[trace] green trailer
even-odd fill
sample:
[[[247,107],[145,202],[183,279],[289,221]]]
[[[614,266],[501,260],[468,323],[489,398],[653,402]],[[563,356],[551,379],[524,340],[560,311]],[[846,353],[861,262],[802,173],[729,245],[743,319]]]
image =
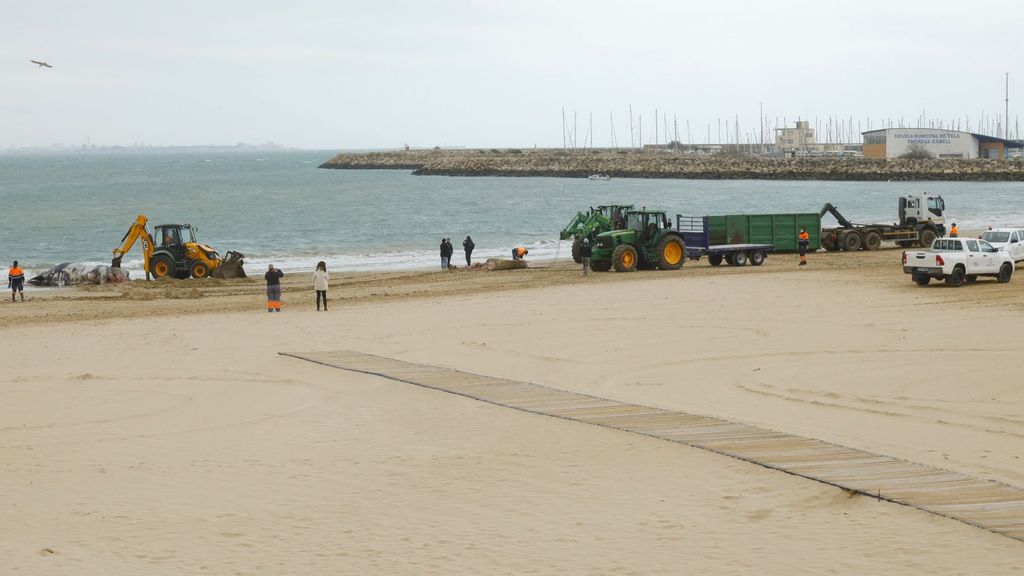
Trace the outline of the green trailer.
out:
[[[821,247],[821,217],[819,213],[781,213],[779,214],[751,214],[708,216],[704,217],[708,246],[739,244],[771,244],[774,252],[796,252],[798,237],[802,227],[806,228],[810,238],[809,250],[814,251]],[[677,217],[677,222],[683,220]]]

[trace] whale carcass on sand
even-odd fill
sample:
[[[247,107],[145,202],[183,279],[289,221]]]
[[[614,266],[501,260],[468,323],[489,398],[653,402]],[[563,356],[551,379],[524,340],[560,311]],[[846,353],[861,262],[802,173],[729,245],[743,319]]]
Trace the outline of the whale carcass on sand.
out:
[[[129,280],[129,272],[125,269],[108,266],[74,262],[68,262],[59,264],[28,280],[28,283],[37,286],[61,286],[79,284],[104,284],[108,282],[113,282],[117,283]]]

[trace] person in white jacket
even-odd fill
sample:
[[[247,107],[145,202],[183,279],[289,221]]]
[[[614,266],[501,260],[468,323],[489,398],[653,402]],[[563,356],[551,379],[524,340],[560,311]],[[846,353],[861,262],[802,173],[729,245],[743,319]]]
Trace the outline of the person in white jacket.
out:
[[[313,274],[314,283],[314,287],[316,294],[317,310],[320,310],[321,299],[323,304],[323,310],[327,312],[327,293],[329,278],[325,261],[320,261],[317,265],[316,269]]]

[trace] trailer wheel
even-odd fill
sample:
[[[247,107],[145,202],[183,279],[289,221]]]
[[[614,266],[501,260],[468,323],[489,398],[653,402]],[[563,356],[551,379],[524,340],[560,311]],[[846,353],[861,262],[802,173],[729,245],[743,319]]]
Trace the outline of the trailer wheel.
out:
[[[723,259],[723,255],[719,253],[708,254],[708,260],[711,266],[718,266],[722,263]]]
[[[958,288],[964,285],[966,278],[965,272],[963,266],[956,266],[950,275],[946,276],[945,283],[948,286]]]
[[[855,232],[851,232],[844,235],[841,240],[843,249],[846,251],[857,251],[861,249],[862,244],[862,240],[859,234]]]
[[[571,254],[573,259],[577,264],[581,264],[582,262],[581,250],[582,246],[582,239],[578,238],[575,238],[572,243]]]
[[[918,286],[924,286],[928,285],[931,279],[928,275],[915,275],[914,280]]]
[[[766,258],[766,253],[763,251],[756,251],[756,250],[749,253],[749,261],[752,266],[761,266]]]
[[[729,264],[735,266],[744,266],[747,262],[747,254],[744,252],[734,252],[729,254],[728,260]]]
[[[1000,283],[1006,283],[1010,281],[1012,275],[1013,269],[1012,265],[1008,263],[1004,263],[1001,267],[999,273],[996,280]]]
[[[933,230],[929,229],[925,229],[920,232],[919,237],[919,242],[921,247],[928,248],[930,247],[937,236]]]
[[[864,245],[865,249],[870,251],[877,250],[881,247],[882,239],[881,235],[875,231],[871,231],[866,233],[864,239]]]

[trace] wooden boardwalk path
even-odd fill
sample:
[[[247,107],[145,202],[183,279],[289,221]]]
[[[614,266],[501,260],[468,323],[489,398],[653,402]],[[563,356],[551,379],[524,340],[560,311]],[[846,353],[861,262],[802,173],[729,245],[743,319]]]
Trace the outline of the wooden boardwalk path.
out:
[[[631,404],[528,383],[473,374],[450,369],[412,363],[350,351],[310,354],[281,354],[336,368],[364,373],[459,395],[509,408],[642,434],[707,450],[884,500],[913,507],[982,528],[1024,542],[1024,489],[900,459],[817,440],[709,417]]]

